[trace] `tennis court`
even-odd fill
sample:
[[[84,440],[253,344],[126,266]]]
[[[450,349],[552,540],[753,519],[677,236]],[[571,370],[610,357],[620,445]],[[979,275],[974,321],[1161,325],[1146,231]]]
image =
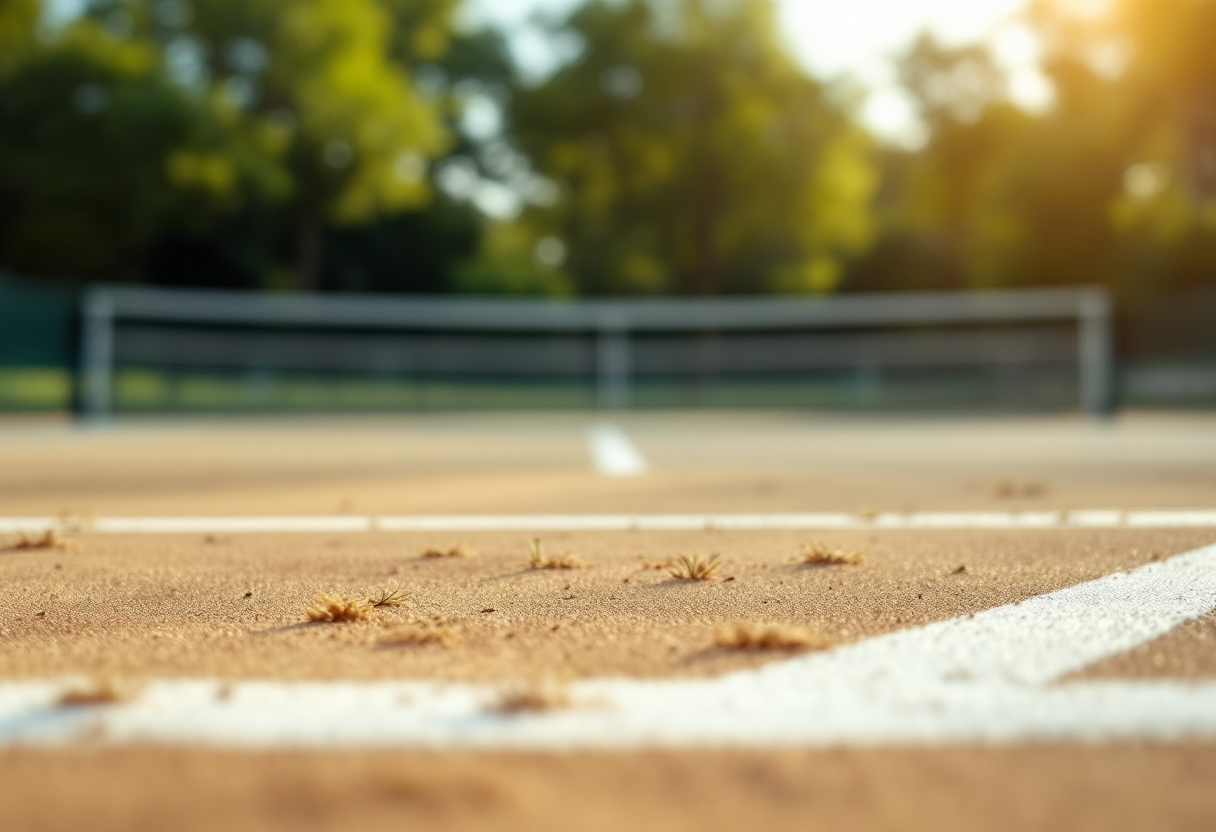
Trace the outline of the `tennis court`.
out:
[[[1213,768],[1213,567],[1216,442],[1208,416],[1129,415],[1110,423],[1069,416],[1012,419],[836,418],[778,413],[654,412],[597,417],[558,414],[125,420],[91,431],[28,422],[7,426],[1,480],[7,541],[53,525],[66,548],[9,549],[0,562],[9,596],[1,670],[7,799],[27,829],[81,820],[110,829],[191,816],[198,827],[323,828],[335,818],[409,817],[432,826],[726,828],[766,816],[780,828],[816,827],[1136,828],[1166,812],[1164,828],[1201,828],[1214,809],[1203,783]],[[404,602],[350,623],[309,623],[305,611],[319,591],[371,598],[398,590]],[[725,647],[720,633],[740,623],[814,635],[816,641],[763,650]],[[158,785],[107,804],[115,783],[172,776],[195,783],[190,795]],[[805,544],[865,556],[859,564],[806,565]],[[677,580],[680,556],[719,564],[712,581]],[[548,557],[577,557],[579,569],[530,569],[534,538]],[[70,775],[79,801],[50,800]],[[515,712],[502,704],[519,695],[534,704]],[[461,547],[463,557],[423,557]]]

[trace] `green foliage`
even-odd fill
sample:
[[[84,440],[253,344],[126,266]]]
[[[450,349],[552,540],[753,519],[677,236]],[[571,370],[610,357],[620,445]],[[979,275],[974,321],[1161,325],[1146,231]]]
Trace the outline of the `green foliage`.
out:
[[[537,259],[537,248],[543,244],[530,229],[520,222],[503,222],[490,225],[484,238],[479,256],[459,265],[455,271],[453,289],[464,294],[557,297],[567,296],[573,293],[568,276],[555,265],[547,265]],[[544,242],[552,245],[554,241],[550,239]]]
[[[848,258],[866,246],[870,235],[868,204],[875,182],[867,138],[827,89],[805,76],[781,47],[769,3],[762,0],[668,4],[638,0],[617,3],[594,0],[575,12],[564,26],[584,43],[582,55],[538,88],[521,91],[512,106],[512,127],[541,172],[559,184],[561,199],[540,218],[570,247],[569,271],[583,293],[708,293],[753,291],[824,291],[833,289]]]
[[[39,37],[35,34],[41,3],[3,0],[0,17],[0,264],[29,273],[113,278],[143,278],[161,255],[222,230],[239,216],[267,230],[251,241],[260,252],[242,255],[234,248],[215,262],[240,260],[264,282],[283,269],[274,265],[285,237],[294,251],[296,285],[315,286],[320,272],[325,225],[367,224],[429,203],[428,163],[448,142],[437,104],[418,94],[411,81],[408,60],[439,58],[447,45],[454,0],[220,0],[195,4],[96,0],[85,16],[62,31]]]
[[[1000,67],[982,46],[945,46],[925,36],[908,45],[899,70],[924,125],[925,143],[914,149],[880,146],[857,125],[846,90],[808,77],[784,50],[769,0],[587,0],[552,32],[581,45],[577,54],[537,86],[521,83],[501,32],[466,32],[454,24],[462,0],[90,0],[81,18],[54,29],[40,0],[0,0],[0,266],[31,275],[206,285],[532,295],[773,293],[1103,283],[1132,299],[1174,288],[1212,285],[1216,260],[1216,0],[1115,0],[1107,16],[1077,16],[1056,0],[1033,2],[1027,18],[1041,39],[1054,105],[1034,114],[1013,105]],[[462,111],[475,100],[501,102],[508,118],[504,135],[488,140],[462,133]],[[521,198],[522,214],[489,220],[475,205],[487,178]],[[434,189],[432,179],[459,167],[468,189]]]
[[[441,148],[443,139],[434,113],[414,94],[404,70],[388,60],[389,20],[373,0],[291,0],[277,16],[278,24],[269,47],[270,60],[263,97],[277,108],[287,107],[297,123],[291,156],[292,166],[306,200],[318,200],[329,217],[340,223],[359,222],[382,212],[420,205],[426,198],[425,162]]]
[[[170,44],[189,44],[206,62],[199,83],[211,94],[226,97],[248,131],[278,135],[284,146],[281,159],[293,185],[290,212],[294,218],[297,280],[303,288],[315,288],[320,277],[324,222],[345,225],[366,223],[391,213],[422,206],[430,199],[427,162],[444,148],[447,139],[435,108],[415,91],[402,57],[418,55],[434,58],[444,51],[451,3],[434,0],[216,0],[198,5],[190,22],[170,32],[150,21],[151,33]]]
[[[1006,283],[1009,256],[1019,248],[1021,228],[1010,214],[1005,191],[1010,166],[1031,131],[1032,117],[1005,101],[1004,79],[986,51],[977,47],[946,48],[927,35],[920,37],[899,62],[904,84],[916,105],[929,138],[918,152],[889,155],[887,162],[888,191],[897,196],[882,208],[883,238],[867,265],[873,270],[877,257],[891,258],[869,279],[892,284],[872,288],[946,288],[956,286],[959,272],[969,285],[990,286]]]
[[[41,10],[40,0],[0,0],[0,76],[12,70],[28,52],[35,42],[35,33]]]
[[[1122,136],[1129,151],[1119,177],[1120,192],[1109,208],[1109,218],[1119,237],[1120,275],[1129,294],[1140,295],[1170,287],[1216,285],[1216,261],[1216,58],[1211,47],[1216,34],[1216,4],[1210,0],[1163,0],[1151,3],[1140,0],[1120,0],[1108,27],[1095,32],[1065,32],[1059,41],[1059,51],[1092,50],[1111,42],[1129,47],[1125,71],[1110,85],[1123,110]]]
[[[879,242],[848,284],[857,288],[1107,283],[1129,301],[1172,287],[1209,284],[1216,269],[1216,60],[1209,46],[1216,34],[1216,2],[1183,0],[1122,0],[1108,17],[1078,17],[1045,0],[1035,5],[1030,18],[1045,46],[1044,69],[1054,88],[1055,102],[1047,112],[1031,115],[1009,104],[1003,76],[979,47],[947,48],[923,37],[909,49],[902,62],[904,83],[917,102],[928,131],[928,142],[915,152],[890,154],[885,160],[885,196],[879,207],[882,232]]]
[[[322,280],[322,288],[342,291],[444,293],[452,289],[461,265],[477,255],[481,238],[481,222],[471,209],[439,194],[425,210],[401,212],[380,218],[376,222],[345,226],[327,230],[325,265]]]
[[[191,100],[160,75],[157,52],[147,44],[120,41],[95,24],[85,20],[46,48],[32,45],[24,61],[0,79],[0,256],[7,267],[36,273],[96,276],[121,274],[133,257],[191,210],[206,213],[233,190],[237,174],[221,161],[206,177],[180,190],[173,181],[175,159],[193,158],[207,164],[225,140],[220,125],[205,101]]]

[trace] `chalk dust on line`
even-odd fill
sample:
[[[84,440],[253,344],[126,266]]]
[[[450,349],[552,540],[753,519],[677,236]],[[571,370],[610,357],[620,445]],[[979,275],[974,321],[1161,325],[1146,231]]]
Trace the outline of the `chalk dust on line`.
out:
[[[831,650],[706,680],[590,680],[570,687],[576,707],[530,715],[502,715],[491,708],[498,692],[490,686],[425,682],[240,682],[222,685],[216,680],[154,681],[130,702],[95,707],[59,708],[57,701],[72,679],[0,683],[0,745],[74,745],[85,737],[116,744],[144,742],[255,747],[424,747],[607,748],[730,746],[918,745],[1039,740],[1216,739],[1216,682],[1057,682],[1062,676],[1155,638],[1216,607],[1216,544],[1152,564],[965,617],[887,634]]]

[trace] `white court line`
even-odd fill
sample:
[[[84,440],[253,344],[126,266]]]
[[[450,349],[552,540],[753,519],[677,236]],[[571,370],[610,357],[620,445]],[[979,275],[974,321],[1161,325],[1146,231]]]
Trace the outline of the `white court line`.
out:
[[[1097,528],[1216,528],[1216,509],[1163,510],[1102,510],[1058,512],[926,512],[866,514],[833,513],[669,514],[426,515],[368,515],[192,516],[63,518],[50,516],[0,517],[0,534],[34,533],[53,528],[84,532],[123,534],[160,533],[299,533],[393,531],[439,532],[510,531],[620,531],[639,530],[676,531],[701,529],[748,530],[785,529],[793,530],[1006,529],[1011,530]]]
[[[0,683],[0,745],[74,745],[87,736],[103,743],[163,743],[255,747],[412,747],[605,748],[735,746],[927,745],[1038,740],[1216,739],[1216,684],[1169,681],[1056,683],[1061,676],[1146,642],[1216,607],[1216,545],[977,614],[880,636],[825,652],[705,680],[596,680],[573,685],[572,695],[586,706],[542,714],[507,716],[488,709],[496,690],[487,686],[408,682],[237,682],[223,694],[216,680],[159,681],[151,684],[131,703],[65,709],[54,705],[67,680]]]
[[[598,423],[591,428],[588,436],[593,464],[596,472],[604,476],[619,477],[635,476],[645,472],[648,466],[644,458],[625,433],[614,425],[607,423]]]

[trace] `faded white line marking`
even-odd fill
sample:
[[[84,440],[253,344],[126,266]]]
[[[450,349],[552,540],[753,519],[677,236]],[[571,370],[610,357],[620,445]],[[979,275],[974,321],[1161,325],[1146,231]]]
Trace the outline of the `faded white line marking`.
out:
[[[71,746],[87,735],[112,744],[145,742],[259,747],[384,746],[570,748],[739,746],[928,745],[968,742],[1016,742],[1036,739],[1083,740],[1216,738],[1216,683],[1146,682],[1055,683],[1063,675],[1150,640],[1216,607],[1216,545],[967,617],[884,635],[826,652],[706,680],[597,680],[574,685],[572,694],[588,706],[529,716],[505,716],[487,709],[495,694],[493,687],[419,682],[237,682],[224,697],[216,680],[154,681],[134,702],[70,710],[53,706],[66,680],[0,683],[0,745],[42,744]]]
[[[671,514],[432,515],[375,515],[195,516],[60,518],[48,516],[0,517],[0,534],[40,532],[50,528],[87,532],[123,534],[156,533],[298,533],[389,531],[592,531],[729,529],[742,530],[788,529],[794,530],[871,529],[889,530],[912,529],[962,530],[972,529],[1169,528],[1216,528],[1216,509],[1189,509],[1181,510],[1103,510],[1004,512],[927,512],[864,514],[835,513]]]
[[[1178,511],[1161,510],[1151,511],[1130,511],[1126,513],[1126,524],[1131,527],[1150,528],[1191,527],[1216,526],[1216,511],[1210,510]]]
[[[607,423],[599,423],[590,428],[589,441],[593,465],[597,473],[604,476],[619,477],[635,476],[645,472],[647,468],[646,461],[625,433],[614,425]]]
[[[1071,525],[1081,527],[1104,528],[1118,527],[1123,521],[1124,517],[1123,512],[1115,510],[1080,510],[1067,513],[1067,522]]]

